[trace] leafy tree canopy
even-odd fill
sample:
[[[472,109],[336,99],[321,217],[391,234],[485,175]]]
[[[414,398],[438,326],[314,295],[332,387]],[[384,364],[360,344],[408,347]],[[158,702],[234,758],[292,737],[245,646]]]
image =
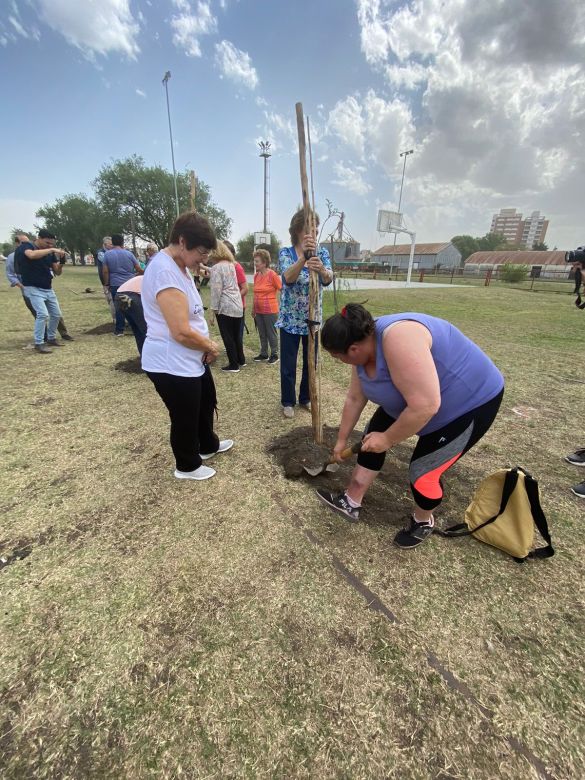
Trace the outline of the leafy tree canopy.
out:
[[[69,250],[74,258],[76,251],[82,259],[88,251],[93,251],[100,246],[104,235],[120,231],[121,224],[109,214],[105,212],[96,201],[83,194],[67,195],[51,204],[44,205],[37,212],[37,216],[44,219],[46,228],[55,234],[59,243]]]
[[[237,247],[237,259],[243,266],[251,270],[253,269],[253,253],[255,248],[260,248],[267,249],[270,253],[272,260],[272,265],[275,266],[280,249],[280,243],[275,233],[270,232],[271,241],[270,245],[262,244],[256,247],[254,243],[254,233],[245,234],[238,242]]]
[[[135,155],[123,160],[115,160],[111,164],[103,166],[93,183],[98,200],[103,210],[116,218],[122,226],[124,233],[130,234],[133,216],[136,236],[145,241],[153,241],[160,247],[167,245],[170,229],[176,217],[176,207],[173,174],[159,166],[146,166],[142,157]],[[209,186],[197,179],[196,186],[195,209],[210,220],[219,238],[228,238],[232,222],[223,209],[219,208],[212,199]],[[190,175],[186,172],[177,174],[177,188],[180,212],[190,209]]]
[[[458,235],[451,238],[451,243],[458,249],[462,256],[461,261],[463,262],[471,255],[478,250],[478,240],[470,235]]]

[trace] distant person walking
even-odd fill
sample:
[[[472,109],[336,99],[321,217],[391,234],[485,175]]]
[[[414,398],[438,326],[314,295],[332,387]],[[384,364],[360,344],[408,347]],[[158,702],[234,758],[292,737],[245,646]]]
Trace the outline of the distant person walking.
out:
[[[241,367],[246,363],[243,349],[241,333],[241,320],[243,316],[243,309],[241,295],[237,280],[234,264],[234,257],[223,241],[217,241],[217,247],[210,253],[210,258],[214,263],[210,271],[210,278],[211,300],[210,305],[217,322],[227,355],[228,364],[220,370],[230,373],[238,373]]]
[[[5,273],[11,287],[15,287],[19,289],[22,295],[22,299],[34,318],[36,318],[36,312],[30,300],[24,293],[24,287],[20,273],[15,269],[15,252],[22,242],[29,242],[29,237],[25,234],[19,234],[14,238],[15,250],[6,257]],[[69,334],[62,316],[61,316],[58,323],[58,331],[64,341],[74,341],[73,337]],[[44,340],[47,341],[47,333],[45,328]]]
[[[112,243],[111,236],[104,236],[102,247],[96,253],[96,265],[99,278],[111,314],[112,320],[115,324],[116,314],[114,303],[109,289],[104,281],[103,268],[103,264],[105,253],[112,248]]]
[[[146,265],[148,265],[149,261],[159,252],[158,248],[156,244],[152,242],[147,244],[145,249]]]
[[[15,252],[15,267],[20,275],[23,287],[23,293],[29,300],[35,311],[34,343],[36,351],[43,354],[49,354],[53,351],[44,344],[46,328],[47,338],[46,344],[55,347],[63,347],[62,343],[57,341],[57,330],[61,312],[57,297],[52,287],[52,281],[55,275],[61,275],[66,253],[64,249],[55,248],[55,236],[47,230],[41,229],[34,244],[29,241],[21,241]]]
[[[253,314],[260,340],[260,353],[253,358],[254,362],[266,362],[273,364],[278,362],[278,339],[275,325],[278,315],[278,306],[277,293],[282,289],[282,280],[270,267],[270,253],[264,249],[257,249],[253,256],[256,272],[254,278]],[[270,346],[270,357],[267,351]]]
[[[105,252],[103,260],[103,272],[104,284],[108,287],[114,303],[119,286],[133,278],[137,274],[141,275],[143,271],[134,255],[130,251],[123,248],[123,235],[116,234],[111,237],[113,248]],[[114,336],[123,336],[125,321],[124,313],[116,309]]]

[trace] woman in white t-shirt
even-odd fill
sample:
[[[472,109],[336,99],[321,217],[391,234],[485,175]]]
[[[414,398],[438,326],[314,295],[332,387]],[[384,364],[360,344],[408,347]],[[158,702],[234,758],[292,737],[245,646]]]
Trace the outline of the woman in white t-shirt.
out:
[[[206,263],[209,253],[217,244],[214,232],[207,220],[194,212],[186,212],[178,217],[171,231],[169,245],[152,257],[146,268],[142,290],[142,302],[148,329],[142,353],[142,366],[168,410],[171,422],[170,441],[176,463],[175,478],[201,480],[214,476],[215,470],[202,464],[218,452],[225,452],[233,446],[233,440],[219,440],[213,429],[213,416],[217,401],[215,387],[209,366],[219,355],[219,345],[210,339],[202,302],[190,272],[198,273],[199,266]]]

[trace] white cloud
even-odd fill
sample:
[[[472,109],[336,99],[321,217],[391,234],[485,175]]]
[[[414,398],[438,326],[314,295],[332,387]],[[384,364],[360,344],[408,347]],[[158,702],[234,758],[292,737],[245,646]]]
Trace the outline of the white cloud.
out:
[[[361,106],[355,96],[348,96],[345,99],[338,101],[329,114],[328,127],[343,143],[355,150],[361,159],[364,153],[365,134],[364,119]]]
[[[188,0],[174,0],[174,4],[181,13],[171,18],[171,26],[174,32],[173,43],[179,48],[184,50],[188,57],[200,57],[202,53],[200,48],[199,37],[217,32],[217,20],[211,11],[209,3],[202,1],[198,2],[196,8],[192,7]]]
[[[230,42],[226,40],[222,40],[221,42],[215,45],[216,59],[216,63],[222,75],[238,84],[242,84],[251,90],[255,89],[258,83],[258,78],[257,73],[252,64],[250,56],[245,52],[238,49]]]
[[[333,183],[349,191],[361,196],[365,195],[373,188],[369,185],[362,176],[366,169],[362,166],[356,166],[352,168],[350,165],[347,165],[342,161],[335,163],[333,167],[336,178]]]
[[[137,88],[136,89],[135,91],[137,95],[143,98],[146,98],[147,96],[145,92],[141,89]]]
[[[41,18],[46,24],[59,33],[72,45],[78,48],[90,59],[96,54],[105,55],[112,53],[121,53],[134,60],[139,51],[137,40],[140,27],[130,11],[129,0],[102,0],[98,3],[79,2],[79,0],[38,0]]]
[[[255,102],[258,107],[264,107],[268,106],[268,102],[263,98],[260,96],[255,97]]]
[[[488,229],[491,210],[512,205],[527,211],[539,208],[551,219],[550,234],[555,223],[581,225],[582,219],[575,181],[585,180],[585,139],[583,120],[585,113],[585,6],[581,0],[564,0],[535,7],[531,0],[511,0],[494,4],[492,0],[416,0],[400,7],[389,0],[356,0],[363,55],[374,70],[385,76],[395,95],[392,102],[370,92],[361,104],[364,121],[366,158],[372,153],[387,173],[396,175],[399,150],[405,142],[414,145],[415,155],[409,160],[408,197],[416,200],[416,217],[436,225],[452,224],[457,211],[472,223],[476,207],[482,219],[481,233]]]

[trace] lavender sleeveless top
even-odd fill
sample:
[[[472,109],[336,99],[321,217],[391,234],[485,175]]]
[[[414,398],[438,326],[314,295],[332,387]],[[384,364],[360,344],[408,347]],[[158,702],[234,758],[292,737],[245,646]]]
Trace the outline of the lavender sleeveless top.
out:
[[[375,331],[377,347],[376,360],[376,374],[374,378],[368,377],[363,366],[356,366],[363,393],[371,401],[379,405],[393,418],[397,418],[407,405],[405,399],[394,385],[383,353],[382,340],[385,330],[393,323],[406,320],[419,322],[428,329],[432,337],[431,352],[440,382],[441,404],[437,413],[417,434],[422,435],[436,431],[457,418],[491,400],[500,393],[504,386],[503,376],[491,360],[479,347],[448,321],[425,314],[409,312],[382,316],[375,321]]]

